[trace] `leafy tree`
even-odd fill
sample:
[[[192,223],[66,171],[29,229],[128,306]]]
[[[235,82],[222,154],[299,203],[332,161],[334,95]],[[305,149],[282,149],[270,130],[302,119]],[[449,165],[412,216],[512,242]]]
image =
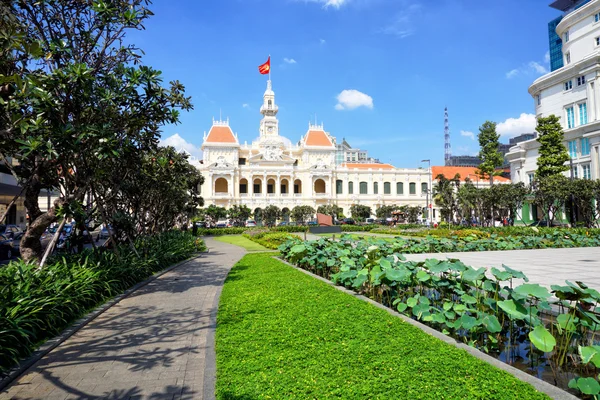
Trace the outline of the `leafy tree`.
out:
[[[423,214],[422,213],[422,207],[416,206],[407,206],[406,209],[406,213],[408,222],[413,224],[418,222],[419,215]]]
[[[252,214],[251,209],[245,205],[235,205],[228,210],[228,217],[231,219],[235,226],[244,226],[245,222],[249,219]]]
[[[546,117],[541,117],[537,119],[537,123],[536,130],[538,133],[537,141],[541,144],[538,151],[539,155],[537,161],[536,179],[541,179],[549,176],[556,175],[569,170],[569,166],[565,164],[570,158],[566,148],[563,143],[564,139],[564,133],[558,117],[554,115]]]
[[[494,122],[486,121],[479,129],[478,139],[480,148],[479,157],[482,161],[478,168],[479,173],[482,178],[488,177],[490,180],[490,184],[493,185],[493,179],[494,175],[497,175],[496,168],[501,167],[504,161],[502,154],[499,151],[499,139],[500,135],[496,133],[496,123]]]
[[[392,213],[400,208],[396,205],[381,205],[376,211],[376,217],[381,219],[386,218],[390,218],[392,215]]]
[[[355,204],[350,207],[350,212],[353,218],[361,222],[370,217],[371,217],[372,213],[371,209],[370,207],[363,205]]]
[[[437,206],[440,207],[440,211],[442,218],[449,222],[453,220],[456,208],[456,192],[460,185],[460,174],[456,174],[452,179],[445,178],[444,174],[440,174],[435,177],[436,183],[433,192],[433,198]]]
[[[214,225],[218,221],[222,219],[227,217],[227,210],[223,207],[217,206],[213,204],[206,208],[204,212],[206,220],[209,225]]]
[[[546,216],[547,216],[548,226],[551,226],[555,218],[562,211],[570,193],[569,186],[569,179],[561,174],[555,174],[538,179],[537,184],[537,189],[535,192],[535,203],[544,211]]]
[[[144,29],[143,23],[152,14],[147,7],[147,0],[132,0],[125,2],[86,2],[62,1],[33,3],[25,1],[5,2],[15,23],[2,26],[0,81],[4,95],[0,110],[0,159],[11,157],[19,160],[18,168],[5,163],[24,189],[24,201],[30,222],[21,242],[21,255],[26,260],[39,260],[41,253],[40,237],[48,226],[62,216],[78,216],[78,210],[91,208],[84,205],[85,198],[97,191],[96,185],[108,175],[132,173],[131,162],[143,158],[147,151],[156,150],[161,126],[179,121],[178,109],[191,110],[189,98],[184,97],[184,88],[178,81],[171,82],[170,88],[163,87],[160,72],[141,64],[141,52],[132,45],[123,45],[126,31]],[[55,189],[60,195],[48,212],[41,212],[38,205],[39,194],[44,188]],[[106,213],[102,204],[98,204],[103,220],[116,219]],[[113,194],[122,193],[120,185],[112,189]],[[126,169],[113,169],[117,165]]]
[[[263,210],[260,208],[256,208],[253,213],[253,217],[255,221],[257,224],[262,223],[263,219]]]
[[[570,193],[574,201],[574,204],[582,218],[582,222],[585,226],[590,228],[596,225],[599,217],[597,208],[594,203],[598,204],[600,201],[600,181],[585,179],[576,179],[569,182]]]
[[[265,225],[269,226],[271,227],[275,225],[277,220],[281,217],[281,211],[277,206],[273,205],[269,205],[264,209],[262,214]]]
[[[319,213],[332,216],[335,219],[340,219],[343,214],[343,209],[337,205],[333,204],[334,205],[320,205],[317,209],[317,213]]]
[[[293,220],[300,224],[304,224],[308,221],[313,218],[316,212],[314,208],[306,205],[301,206],[297,206],[292,209],[290,215]]]
[[[460,186],[456,194],[457,211],[461,219],[471,221],[472,215],[479,216],[478,212],[480,208],[480,192],[467,177],[464,185]]]

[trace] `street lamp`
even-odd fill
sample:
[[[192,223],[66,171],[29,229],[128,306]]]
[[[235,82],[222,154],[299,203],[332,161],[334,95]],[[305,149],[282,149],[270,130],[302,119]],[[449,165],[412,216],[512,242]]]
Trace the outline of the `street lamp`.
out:
[[[428,214],[429,226],[432,226],[432,208],[430,207],[429,198],[429,193],[431,193],[431,201],[433,202],[432,180],[432,176],[431,163],[430,159],[424,159],[426,160],[421,160],[422,163],[427,161],[428,165],[429,175],[429,180],[428,191],[426,192],[427,210]]]

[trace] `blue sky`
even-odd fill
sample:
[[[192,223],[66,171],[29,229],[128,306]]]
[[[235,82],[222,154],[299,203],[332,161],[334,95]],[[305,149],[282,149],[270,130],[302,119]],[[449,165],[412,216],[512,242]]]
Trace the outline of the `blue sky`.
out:
[[[560,14],[548,6],[549,0],[509,0],[497,1],[463,0],[180,0],[172,1],[156,0],[151,9],[156,15],[146,22],[146,31],[128,33],[128,38],[146,52],[144,62],[163,71],[165,81],[177,79],[185,85],[196,109],[182,115],[180,125],[164,127],[163,140],[194,150],[201,145],[203,132],[210,129],[212,117],[227,117],[242,143],[258,137],[259,109],[267,80],[256,69],[271,54],[273,87],[279,107],[280,133],[295,142],[307,131],[308,121],[317,119],[339,141],[344,137],[353,146],[368,150],[370,155],[403,168],[419,167],[421,159],[430,158],[435,165],[442,165],[444,154],[444,106],[449,108],[453,154],[472,154],[478,151],[476,136],[479,127],[486,119],[498,122],[503,141],[517,134],[534,130],[533,101],[527,91],[529,85],[548,70],[547,53],[548,48],[547,23]]]

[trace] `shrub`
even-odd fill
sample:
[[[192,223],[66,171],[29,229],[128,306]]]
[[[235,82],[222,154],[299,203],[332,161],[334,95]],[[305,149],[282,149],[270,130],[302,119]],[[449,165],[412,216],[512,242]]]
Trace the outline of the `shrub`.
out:
[[[298,237],[285,232],[252,232],[244,234],[244,238],[245,237],[267,248],[272,249],[277,249],[281,245],[289,240]]]
[[[43,268],[20,261],[13,262],[0,270],[0,371],[9,368],[22,357],[28,355],[36,345],[61,331],[73,321],[108,299],[117,295],[156,272],[160,271],[169,265],[187,258],[195,252],[206,249],[203,241],[194,237],[190,234],[172,230],[155,236],[138,238],[134,243],[139,256],[128,246],[119,247],[120,256],[118,259],[112,251],[103,252],[87,250],[80,254],[53,259]]]
[[[243,227],[232,227],[228,228],[212,228],[208,229],[204,228],[197,230],[197,236],[209,236],[232,235],[238,235],[243,233],[248,229]]]

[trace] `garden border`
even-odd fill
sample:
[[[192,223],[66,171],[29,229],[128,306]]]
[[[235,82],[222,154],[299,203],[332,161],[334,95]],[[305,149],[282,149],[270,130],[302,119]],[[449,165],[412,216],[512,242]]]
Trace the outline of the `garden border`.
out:
[[[326,279],[294,265],[279,257],[274,256],[274,258],[283,263],[310,276],[330,285],[336,289],[375,306],[386,311],[393,316],[401,318],[403,321],[442,341],[465,351],[477,358],[502,370],[512,375],[516,378],[533,386],[534,388],[556,400],[575,400],[579,398],[551,384],[522,371],[493,357],[486,354],[475,348],[460,342],[432,328],[427,326],[375,301],[346,288],[341,286],[336,285],[332,282]]]
[[[73,335],[106,311],[124,299],[128,297],[135,291],[159,278],[161,276],[188,262],[196,259],[209,251],[207,250],[199,252],[192,256],[184,260],[174,264],[152,275],[145,280],[136,284],[121,294],[104,303],[84,316],[78,319],[56,336],[48,340],[34,351],[29,357],[23,360],[16,366],[9,371],[5,378],[0,379],[0,391],[2,391],[25,372],[34,364]]]

